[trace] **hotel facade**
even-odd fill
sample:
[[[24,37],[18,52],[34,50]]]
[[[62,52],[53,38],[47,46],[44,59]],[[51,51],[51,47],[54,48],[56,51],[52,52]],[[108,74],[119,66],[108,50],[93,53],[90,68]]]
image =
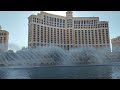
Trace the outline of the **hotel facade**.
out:
[[[112,39],[111,38],[112,48],[112,52],[120,49],[120,36],[117,37]]]
[[[116,46],[120,46],[120,36],[117,37],[112,39],[111,38],[111,42],[113,47]]]
[[[68,11],[66,12],[66,16],[61,16],[48,13],[42,11],[36,15],[32,15],[28,17],[28,47],[30,48],[40,46],[48,46],[52,45],[60,47],[67,50],[78,47],[97,47],[95,48],[104,47],[110,47],[109,30],[109,26],[107,21],[101,21],[100,22],[99,17],[73,17],[73,13],[72,11]]]
[[[2,30],[2,27],[0,25],[0,51],[7,51],[8,49],[8,42],[9,36],[9,32],[5,30]]]

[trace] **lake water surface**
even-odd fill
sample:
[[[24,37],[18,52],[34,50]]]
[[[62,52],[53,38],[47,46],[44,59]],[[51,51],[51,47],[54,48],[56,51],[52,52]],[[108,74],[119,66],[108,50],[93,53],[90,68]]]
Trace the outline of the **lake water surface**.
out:
[[[81,66],[51,66],[35,67],[21,67],[23,66],[19,67],[0,67],[0,79],[119,79],[120,77],[120,65],[83,65]]]

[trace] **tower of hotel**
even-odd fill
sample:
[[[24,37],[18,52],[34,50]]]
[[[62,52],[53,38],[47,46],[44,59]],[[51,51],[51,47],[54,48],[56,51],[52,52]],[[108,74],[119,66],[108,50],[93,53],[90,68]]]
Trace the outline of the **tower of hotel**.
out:
[[[9,32],[5,30],[2,30],[2,27],[0,25],[0,51],[7,51],[8,49],[8,42],[9,36]]]
[[[66,12],[66,16],[61,16],[48,13],[42,11],[36,15],[32,15],[28,17],[28,47],[30,48],[40,46],[48,46],[52,45],[60,47],[64,49],[68,50],[72,48],[81,47],[97,47],[95,48],[104,47],[108,47],[110,46],[109,31],[109,26],[107,21],[101,21],[100,22],[99,17],[73,17],[73,13],[72,11],[68,11]]]

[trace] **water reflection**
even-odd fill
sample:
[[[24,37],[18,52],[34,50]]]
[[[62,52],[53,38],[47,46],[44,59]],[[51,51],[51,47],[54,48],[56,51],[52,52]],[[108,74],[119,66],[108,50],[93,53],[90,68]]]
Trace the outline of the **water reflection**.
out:
[[[3,79],[30,79],[29,74],[29,70],[19,69],[14,68],[16,69],[13,68],[8,68],[10,69],[6,68],[1,70],[0,71],[0,78]]]
[[[61,66],[54,67],[56,66],[46,67],[42,67],[26,68],[0,68],[0,78],[3,79],[113,79],[120,78],[120,67],[118,66],[96,66],[92,65],[90,66],[66,66],[68,67],[64,66],[60,67]]]
[[[112,67],[112,78],[116,79],[120,79],[120,67],[118,66],[114,66],[116,67]]]

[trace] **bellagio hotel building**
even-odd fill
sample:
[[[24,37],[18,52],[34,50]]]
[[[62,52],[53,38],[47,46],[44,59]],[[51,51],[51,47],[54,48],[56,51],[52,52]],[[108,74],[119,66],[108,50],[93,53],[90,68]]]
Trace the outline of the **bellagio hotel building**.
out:
[[[52,45],[60,47],[67,50],[78,47],[97,47],[95,48],[104,47],[108,47],[110,46],[109,33],[109,26],[107,21],[99,21],[99,17],[73,17],[73,13],[72,11],[68,11],[66,12],[66,16],[61,16],[48,13],[42,11],[36,15],[32,15],[28,17],[28,47],[30,48],[40,46],[48,46]]]

